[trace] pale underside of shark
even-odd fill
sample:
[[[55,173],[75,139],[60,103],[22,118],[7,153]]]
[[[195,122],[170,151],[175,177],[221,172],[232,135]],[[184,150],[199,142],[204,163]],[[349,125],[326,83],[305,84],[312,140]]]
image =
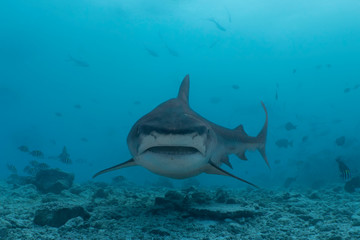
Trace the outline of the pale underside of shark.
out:
[[[171,178],[180,179],[192,177],[202,173],[222,175],[232,177],[256,187],[255,185],[232,174],[220,168],[221,164],[225,164],[232,168],[229,159],[229,154],[234,154],[243,160],[247,160],[245,153],[248,150],[258,150],[269,167],[269,164],[265,153],[265,149],[268,121],[268,115],[264,104],[261,102],[266,114],[265,122],[261,131],[255,138],[247,135],[242,125],[240,125],[234,129],[225,128],[209,121],[201,116],[190,108],[189,103],[189,75],[187,75],[182,82],[177,97],[166,101],[138,120],[131,129],[127,139],[127,143],[132,157],[130,160],[109,168],[103,170],[95,174],[94,177],[107,172],[123,168],[134,166],[141,166],[156,174]]]

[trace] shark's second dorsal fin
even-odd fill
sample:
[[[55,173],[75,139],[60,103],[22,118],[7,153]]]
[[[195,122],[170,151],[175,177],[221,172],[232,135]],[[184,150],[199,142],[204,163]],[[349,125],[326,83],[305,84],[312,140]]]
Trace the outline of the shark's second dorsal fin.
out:
[[[189,74],[187,74],[184,78],[181,84],[179,91],[178,96],[177,98],[187,103],[188,105],[189,99]]]
[[[234,129],[237,131],[238,131],[243,135],[248,136],[248,135],[245,131],[243,125],[240,125]]]

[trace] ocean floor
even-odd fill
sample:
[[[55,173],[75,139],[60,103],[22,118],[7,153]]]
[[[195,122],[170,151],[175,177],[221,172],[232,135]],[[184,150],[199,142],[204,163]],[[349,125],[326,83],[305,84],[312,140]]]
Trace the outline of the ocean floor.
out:
[[[58,193],[51,192],[45,193],[36,185],[22,181],[0,181],[0,239],[64,239],[200,239],[204,240],[221,239],[325,239],[329,240],[352,239],[360,239],[360,192],[347,193],[341,185],[315,190],[306,190],[288,189],[276,190],[247,188],[243,189],[189,187],[182,189],[174,189],[162,187],[140,187],[129,183],[125,180],[115,184],[92,182],[80,185],[75,185]]]

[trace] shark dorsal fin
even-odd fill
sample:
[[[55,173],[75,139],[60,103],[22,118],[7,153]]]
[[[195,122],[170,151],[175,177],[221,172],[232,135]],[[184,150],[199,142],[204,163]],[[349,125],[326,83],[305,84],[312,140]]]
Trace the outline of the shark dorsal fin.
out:
[[[184,78],[181,84],[179,91],[178,96],[177,98],[183,101],[188,104],[189,100],[189,74],[187,74]]]

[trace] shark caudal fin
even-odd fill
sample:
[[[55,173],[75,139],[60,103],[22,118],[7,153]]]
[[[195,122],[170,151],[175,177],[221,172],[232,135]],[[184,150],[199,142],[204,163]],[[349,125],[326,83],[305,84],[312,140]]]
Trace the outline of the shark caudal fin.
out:
[[[134,166],[136,166],[137,165],[133,159],[131,159],[127,161],[122,163],[109,168],[103,170],[95,174],[92,178],[94,178],[98,176],[99,175],[112,171],[117,170],[123,168]]]
[[[264,103],[261,101],[262,106],[265,112],[266,116],[265,122],[263,127],[259,134],[258,134],[256,138],[257,138],[257,143],[258,141],[259,145],[257,148],[257,149],[260,153],[263,158],[270,169],[270,166],[266,155],[265,148],[267,135],[268,121],[268,113]]]

